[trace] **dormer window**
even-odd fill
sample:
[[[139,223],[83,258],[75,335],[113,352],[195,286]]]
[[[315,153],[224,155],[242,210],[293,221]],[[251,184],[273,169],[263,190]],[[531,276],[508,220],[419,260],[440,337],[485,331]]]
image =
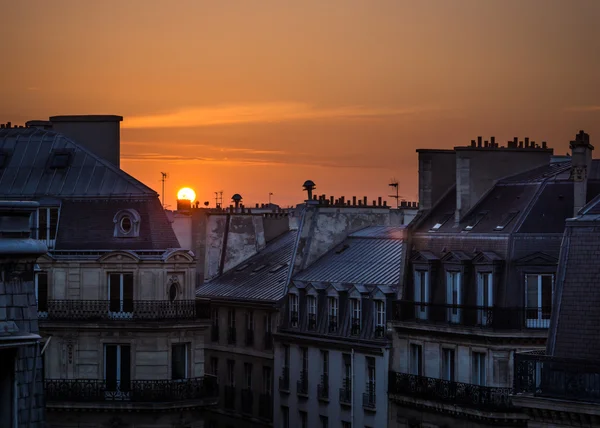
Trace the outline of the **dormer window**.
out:
[[[316,296],[310,295],[307,298],[307,304],[308,326],[308,330],[312,330],[316,329],[317,301]]]
[[[328,299],[328,332],[334,332],[337,330],[338,322],[338,301],[337,297],[330,296]]]
[[[36,239],[44,241],[49,249],[53,249],[55,245],[56,239],[59,216],[59,207],[41,207],[37,209],[36,232]]]
[[[385,300],[375,300],[375,336],[378,338],[384,338],[385,325],[386,321]]]
[[[361,325],[361,300],[357,298],[353,298],[351,301],[351,335],[357,335],[360,333]]]
[[[114,237],[125,238],[139,237],[140,215],[136,210],[132,209],[126,209],[118,212],[113,219],[113,222],[115,226],[114,231]]]
[[[439,221],[429,230],[432,231],[436,231],[442,227],[454,214],[452,213],[446,213],[443,217],[439,219]]]
[[[298,311],[298,295],[290,292],[289,297],[289,307],[290,325],[293,327],[297,327],[298,325],[299,316]]]

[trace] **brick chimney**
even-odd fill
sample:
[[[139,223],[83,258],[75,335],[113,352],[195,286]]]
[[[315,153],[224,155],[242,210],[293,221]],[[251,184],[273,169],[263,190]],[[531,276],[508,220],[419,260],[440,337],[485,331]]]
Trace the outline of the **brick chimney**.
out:
[[[571,171],[571,178],[574,184],[574,216],[577,216],[578,212],[584,207],[587,202],[587,189],[588,173],[590,169],[592,160],[592,151],[594,148],[590,143],[588,134],[581,130],[576,136],[575,140],[570,142],[570,148],[572,152],[571,160],[572,164]]]
[[[423,210],[428,210],[432,208],[452,186],[456,180],[455,154],[454,150],[417,149],[419,168],[418,174],[419,180],[419,208]]]

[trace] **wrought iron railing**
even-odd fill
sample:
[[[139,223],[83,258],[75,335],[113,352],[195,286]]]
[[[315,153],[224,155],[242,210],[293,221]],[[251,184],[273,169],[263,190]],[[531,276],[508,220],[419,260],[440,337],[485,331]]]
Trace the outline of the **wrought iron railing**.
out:
[[[211,328],[211,341],[214,342],[218,342],[219,340],[219,326],[217,325],[212,325]]]
[[[352,404],[352,397],[351,380],[347,378],[346,377],[343,381],[343,386],[339,391],[339,400],[341,404],[350,405]]]
[[[228,327],[228,334],[227,338],[228,340],[228,344],[236,344],[236,328],[234,327]]]
[[[489,387],[415,375],[389,371],[389,395],[401,395],[428,400],[491,411],[505,411],[513,407],[511,399],[512,388]]]
[[[104,380],[84,379],[44,379],[45,398],[49,402],[93,402],[116,401],[139,402],[169,402],[204,399],[218,399],[218,387],[216,377],[208,375],[203,377],[178,380],[134,380],[127,382],[112,382]]]
[[[272,332],[267,331],[264,335],[264,348],[265,350],[269,350],[273,348],[273,337]]]
[[[253,413],[253,393],[251,389],[242,389],[241,392],[241,405],[242,413],[249,414],[247,415],[252,415]]]
[[[491,307],[434,303],[426,303],[410,301],[394,301],[394,321],[407,321],[431,324],[452,324],[461,326],[487,328],[498,330],[544,329],[549,327],[551,312],[551,308],[499,307],[495,306]]]
[[[224,406],[226,409],[230,409],[234,410],[235,408],[235,403],[236,393],[235,386],[233,385],[226,385],[224,388]]]
[[[351,320],[351,334],[354,335],[358,335],[360,334],[361,326],[361,322],[360,318],[354,317],[352,317]]]
[[[284,367],[282,371],[282,374],[279,379],[279,390],[289,392],[290,388],[290,376],[289,367]]]
[[[259,395],[259,417],[270,421],[273,417],[273,399],[272,394],[264,393]]]
[[[152,321],[210,319],[210,307],[208,302],[193,300],[170,301],[166,300],[134,300],[120,308],[124,310],[110,310],[115,308],[114,301],[112,305],[110,300],[48,300],[44,306],[45,311],[38,311],[39,320],[62,321],[127,321],[136,321],[143,320]]]
[[[376,407],[376,403],[375,384],[372,382],[367,382],[365,390],[365,393],[363,393],[363,407],[367,409],[375,409]]]
[[[245,341],[245,345],[248,346],[252,346],[254,343],[254,331],[250,329],[246,329]]]
[[[298,326],[299,316],[298,311],[291,311],[290,314],[290,326],[292,327],[296,327]]]
[[[329,399],[329,382],[328,375],[326,374],[322,374],[321,377],[321,381],[317,386],[317,395],[318,399],[322,400],[326,400]]]
[[[303,369],[300,373],[300,378],[297,382],[297,394],[300,395],[308,395],[308,372],[304,370]]]
[[[553,357],[538,351],[515,353],[515,371],[514,382],[515,386],[514,394],[531,394],[536,396],[574,401],[580,401],[600,403],[600,364],[593,362],[574,359],[568,359]]]

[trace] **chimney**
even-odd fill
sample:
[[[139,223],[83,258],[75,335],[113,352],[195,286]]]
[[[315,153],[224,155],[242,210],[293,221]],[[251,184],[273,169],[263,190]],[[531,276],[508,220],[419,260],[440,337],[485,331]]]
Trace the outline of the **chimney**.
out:
[[[303,191],[304,189],[307,193],[307,201],[309,201],[313,199],[313,191],[316,187],[315,183],[311,180],[308,180],[304,182],[303,187]]]
[[[239,208],[240,207],[240,203],[242,199],[242,197],[241,195],[236,193],[236,194],[233,195],[232,198],[231,198],[234,203],[237,212],[237,208]]]
[[[574,216],[577,216],[580,210],[584,207],[587,202],[587,191],[588,171],[590,170],[592,159],[592,152],[594,148],[590,143],[588,134],[581,130],[576,136],[575,140],[570,142],[570,147],[572,152],[571,161],[571,178],[574,184]]]
[[[456,180],[456,155],[454,150],[418,149],[419,199],[422,210],[430,210],[454,184]],[[473,145],[472,150],[478,150]]]
[[[60,133],[73,140],[93,153],[116,166],[120,168],[120,123],[123,119],[123,116],[109,115],[71,115],[67,116],[54,116],[49,118],[52,126],[53,131]]]
[[[187,212],[190,211],[192,206],[191,207],[192,202],[190,200],[186,199],[178,199],[177,202],[177,211]]]

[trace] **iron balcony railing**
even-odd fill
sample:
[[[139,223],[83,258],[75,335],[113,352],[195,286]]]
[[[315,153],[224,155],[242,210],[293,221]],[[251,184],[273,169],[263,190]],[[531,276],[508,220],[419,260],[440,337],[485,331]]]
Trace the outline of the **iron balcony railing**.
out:
[[[269,350],[273,348],[273,337],[272,332],[267,331],[264,335],[264,348],[265,350]]]
[[[282,374],[279,379],[279,390],[282,391],[289,392],[290,388],[290,376],[289,367],[284,367],[282,371]]]
[[[358,335],[360,334],[361,326],[360,318],[354,317],[352,317],[351,320],[351,335]]]
[[[44,379],[45,398],[49,402],[93,402],[116,401],[156,403],[205,399],[218,400],[218,387],[216,377],[207,375],[202,377],[179,380],[133,380],[128,382],[87,379]]]
[[[210,316],[210,307],[208,302],[193,300],[170,301],[160,300],[134,300],[122,305],[116,305],[115,301],[105,300],[49,300],[43,305],[38,305],[38,318],[43,321],[128,321],[162,321],[195,320],[199,319],[208,320]]]
[[[224,388],[224,407],[227,409],[235,410],[235,405],[236,391],[235,386],[231,385],[226,385]]]
[[[335,332],[337,329],[337,316],[331,315],[329,315],[328,320],[328,331],[331,333]]]
[[[389,371],[389,395],[401,395],[460,406],[491,411],[507,411],[513,408],[510,396],[512,392],[512,388],[489,387],[409,374]]]
[[[290,326],[292,327],[296,327],[298,326],[299,316],[298,311],[291,311],[290,314]]]
[[[217,325],[212,325],[211,328],[211,341],[214,342],[218,342],[219,340],[219,326]]]
[[[228,335],[227,340],[228,338],[228,344],[236,344],[236,328],[234,327],[229,327],[228,330]]]
[[[251,389],[242,389],[241,392],[241,405],[242,413],[250,415],[254,414],[253,413],[253,402],[254,402],[253,398],[253,393]]]
[[[259,417],[266,420],[271,421],[273,418],[273,396],[269,393],[264,393],[259,395]]]
[[[321,377],[321,381],[317,386],[317,396],[319,400],[328,400],[329,398],[329,382],[328,375],[326,374],[322,374]]]
[[[415,322],[427,324],[445,324],[501,330],[544,329],[549,327],[551,312],[551,308],[547,307],[537,308],[515,307],[510,308],[493,306],[493,307],[445,304],[441,303],[426,303],[410,301],[394,301],[394,320]]]
[[[347,378],[344,378],[343,382],[343,386],[339,391],[339,400],[341,404],[350,405],[352,404],[352,397],[351,380]]]
[[[245,345],[248,346],[253,346],[254,342],[254,331],[250,329],[246,329],[245,341]]]
[[[515,394],[529,394],[542,397],[564,400],[600,403],[600,364],[588,361],[561,358],[545,355],[543,351],[515,353],[515,374],[514,378]]]
[[[300,378],[297,382],[297,394],[300,395],[308,395],[308,372],[304,370],[303,369],[300,373]]]
[[[365,393],[363,393],[363,407],[367,409],[375,409],[376,407],[376,403],[375,384],[372,382],[367,382],[365,390]]]

